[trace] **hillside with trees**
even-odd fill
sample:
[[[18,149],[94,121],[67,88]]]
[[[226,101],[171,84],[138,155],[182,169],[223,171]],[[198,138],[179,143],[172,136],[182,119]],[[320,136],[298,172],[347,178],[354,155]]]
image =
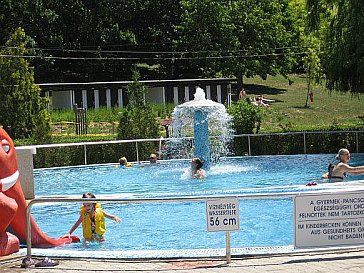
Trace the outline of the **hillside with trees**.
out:
[[[294,72],[305,72],[302,59],[311,47],[307,42],[307,36],[314,35],[319,43],[313,46],[323,67],[329,88],[342,91],[363,92],[364,26],[363,18],[364,4],[361,0],[350,1],[286,0],[225,0],[221,1],[211,0],[174,1],[170,0],[128,0],[112,1],[108,0],[92,1],[55,0],[51,1],[1,0],[0,21],[0,43],[6,48],[5,43],[18,27],[22,28],[31,40],[29,44],[33,49],[29,56],[34,66],[35,83],[56,82],[79,82],[119,80],[130,80],[134,69],[139,71],[142,79],[170,79],[203,77],[236,76],[240,88],[244,77],[260,76],[264,79],[268,75],[287,74]]]
[[[269,76],[283,75],[289,83],[294,83],[288,76],[293,73],[306,75],[307,84],[305,108],[308,108],[308,99],[315,84],[322,82],[331,90],[364,94],[364,2],[360,0],[345,1],[333,0],[328,1],[308,0],[163,0],[122,0],[118,1],[104,0],[66,0],[38,1],[16,0],[0,0],[0,69],[2,73],[0,80],[2,113],[0,123],[12,128],[21,138],[36,134],[41,138],[49,133],[49,118],[44,109],[45,102],[39,98],[39,88],[34,84],[47,83],[109,81],[131,80],[135,70],[142,80],[147,80],[216,77],[236,77],[237,83],[236,92],[250,79],[258,76],[264,80]],[[9,115],[9,109],[15,105],[20,110],[19,119]],[[14,44],[14,37],[21,37]]]
[[[7,0],[2,3],[0,22],[3,27],[0,33],[0,40],[3,45],[15,29],[21,26],[32,41],[36,83],[53,82],[79,82],[117,80],[130,80],[134,68],[139,69],[142,79],[171,79],[199,77],[236,76],[242,83],[242,76],[263,76],[288,73],[297,61],[299,50],[299,28],[295,21],[295,12],[287,1],[250,0],[246,1],[217,1],[213,0],[193,1],[154,0],[148,1],[133,0],[123,1],[75,1],[67,0],[43,1]]]

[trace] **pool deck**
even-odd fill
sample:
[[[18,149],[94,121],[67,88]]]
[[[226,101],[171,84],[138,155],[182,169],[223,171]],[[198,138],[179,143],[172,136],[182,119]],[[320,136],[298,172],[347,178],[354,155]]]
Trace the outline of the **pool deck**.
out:
[[[198,273],[216,272],[227,273],[258,273],[271,272],[290,273],[295,272],[320,273],[344,272],[357,273],[362,273],[364,268],[364,250],[357,250],[328,252],[282,255],[247,256],[245,257],[233,258],[230,264],[226,264],[226,261],[221,259],[192,259],[126,260],[86,259],[56,258],[51,258],[60,262],[59,265],[54,267],[39,268],[34,266],[25,269],[20,267],[23,256],[15,255],[0,258],[0,272],[35,272],[70,273],[93,272],[114,272],[143,273],[152,272],[175,273],[185,273],[189,272]]]

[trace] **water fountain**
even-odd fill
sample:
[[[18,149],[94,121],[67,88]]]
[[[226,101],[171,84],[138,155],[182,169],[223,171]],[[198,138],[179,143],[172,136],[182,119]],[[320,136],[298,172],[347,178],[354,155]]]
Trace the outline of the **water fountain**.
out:
[[[204,160],[204,168],[208,170],[211,160],[214,161],[220,157],[228,154],[229,150],[228,145],[232,138],[233,133],[232,124],[232,117],[228,114],[224,105],[205,98],[204,89],[197,87],[194,96],[194,100],[176,106],[172,114],[172,130],[171,135],[173,139],[167,146],[173,147],[173,154],[177,153],[177,157],[187,158],[198,157]],[[193,143],[186,141],[186,137],[193,137]]]

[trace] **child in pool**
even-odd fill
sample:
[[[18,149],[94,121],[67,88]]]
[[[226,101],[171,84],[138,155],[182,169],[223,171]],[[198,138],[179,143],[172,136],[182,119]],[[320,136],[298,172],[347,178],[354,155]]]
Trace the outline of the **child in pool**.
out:
[[[203,165],[203,161],[199,158],[198,157],[194,157],[191,162],[191,172],[192,178],[197,179],[201,179],[206,178],[206,172],[202,169]]]
[[[120,218],[114,215],[112,215],[104,211],[99,203],[84,203],[81,207],[80,215],[79,218],[72,227],[69,232],[64,236],[70,238],[72,232],[76,230],[82,222],[83,234],[85,241],[100,241],[100,242],[105,240],[103,236],[106,232],[105,217],[119,223],[122,222]],[[90,193],[84,193],[82,198],[96,198],[94,194]]]
[[[119,159],[119,163],[121,167],[132,167],[133,165],[127,161],[126,157],[122,157]]]

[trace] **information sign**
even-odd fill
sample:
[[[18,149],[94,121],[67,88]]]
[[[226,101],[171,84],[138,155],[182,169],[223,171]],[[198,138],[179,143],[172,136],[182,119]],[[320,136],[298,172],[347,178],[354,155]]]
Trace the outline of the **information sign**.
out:
[[[211,199],[206,201],[207,228],[209,232],[220,231],[228,231],[239,230],[239,198],[224,198],[222,199]]]
[[[330,246],[349,245],[364,244],[364,197],[362,193],[346,193],[342,194],[336,194],[308,196],[299,196],[295,197],[295,248],[306,247],[321,247]]]

